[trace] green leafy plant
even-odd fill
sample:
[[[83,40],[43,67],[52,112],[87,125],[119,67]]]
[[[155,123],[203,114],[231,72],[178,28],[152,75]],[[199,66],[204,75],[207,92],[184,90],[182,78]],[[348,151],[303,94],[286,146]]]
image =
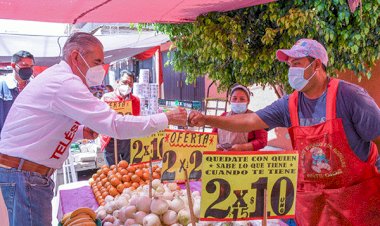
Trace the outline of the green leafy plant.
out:
[[[206,15],[199,16],[195,22],[183,24],[155,24],[156,29],[168,35],[176,48],[172,63],[176,71],[183,71],[187,73],[187,82],[191,83],[199,76],[207,75],[213,80],[219,81],[219,89],[224,90],[237,81],[248,86],[254,83],[262,85],[280,86],[290,93],[291,88],[287,84],[287,65],[276,60],[275,53],[277,49],[290,48],[299,38],[311,38],[320,41],[327,49],[329,56],[328,71],[333,77],[336,71],[353,70],[360,80],[361,76],[371,77],[370,69],[380,56],[379,40],[380,36],[380,0],[372,0],[362,1],[362,8],[351,14],[346,0],[281,0],[276,2],[223,13],[210,13]]]

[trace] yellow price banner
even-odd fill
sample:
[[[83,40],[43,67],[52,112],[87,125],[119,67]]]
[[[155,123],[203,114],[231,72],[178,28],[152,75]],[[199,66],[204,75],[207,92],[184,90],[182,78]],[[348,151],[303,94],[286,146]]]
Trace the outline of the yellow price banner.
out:
[[[131,139],[130,148],[130,164],[135,164],[145,162],[149,162],[151,158],[153,162],[162,159],[163,148],[163,144],[165,133],[165,131],[160,131],[156,133],[155,133],[148,137],[139,138],[135,138]]]
[[[132,115],[132,101],[130,100],[124,100],[126,101],[118,102],[120,101],[115,101],[107,102],[111,109],[115,110],[117,112],[122,115]]]
[[[189,179],[194,180],[199,180],[202,175],[201,167],[202,163],[202,155],[203,151],[215,151],[217,142],[217,134],[215,133],[198,132],[190,131],[166,130],[164,141],[162,160],[161,180],[166,181],[172,181],[183,182],[185,179],[184,169],[186,168],[189,173]]]
[[[216,152],[203,152],[201,214],[200,219],[204,221],[225,221],[248,220],[263,219],[264,213],[264,190],[267,190],[267,198],[266,202],[268,218],[291,218],[295,216],[295,208],[297,184],[298,162],[298,153],[294,151],[237,152]]]

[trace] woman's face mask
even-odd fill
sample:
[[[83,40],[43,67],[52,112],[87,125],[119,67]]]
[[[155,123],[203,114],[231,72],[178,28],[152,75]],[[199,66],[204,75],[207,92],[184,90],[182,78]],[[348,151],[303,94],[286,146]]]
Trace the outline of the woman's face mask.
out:
[[[296,90],[299,91],[301,91],[309,82],[314,76],[316,73],[316,71],[314,71],[313,75],[308,79],[304,79],[304,75],[307,68],[311,66],[314,61],[312,61],[306,68],[298,67],[290,67],[288,73],[288,81],[291,87]]]
[[[81,54],[81,53],[78,52],[81,57],[86,64],[89,69],[87,70],[86,75],[84,75],[77,65],[77,67],[82,76],[85,77],[87,86],[91,87],[92,86],[97,86],[101,85],[105,76],[105,71],[102,65],[97,65],[93,67],[90,67],[89,65]]]
[[[245,113],[247,110],[247,104],[249,103],[231,103],[231,109],[234,113],[238,114]]]

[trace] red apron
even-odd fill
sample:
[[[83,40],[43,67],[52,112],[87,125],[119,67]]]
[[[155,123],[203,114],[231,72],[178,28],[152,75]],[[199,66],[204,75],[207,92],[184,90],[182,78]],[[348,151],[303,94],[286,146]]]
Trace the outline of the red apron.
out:
[[[327,225],[331,226],[354,225],[361,225],[365,226],[380,225],[380,175],[376,169],[375,164],[378,154],[377,148],[375,144],[371,142],[371,148],[367,162],[363,162],[358,158],[350,147],[346,137],[341,119],[336,117],[336,96],[339,83],[339,79],[331,79],[328,85],[326,105],[326,122],[311,126],[300,126],[298,115],[298,91],[294,92],[289,99],[289,109],[292,128],[289,128],[293,149],[298,151],[300,157],[296,208],[296,220],[299,225]]]

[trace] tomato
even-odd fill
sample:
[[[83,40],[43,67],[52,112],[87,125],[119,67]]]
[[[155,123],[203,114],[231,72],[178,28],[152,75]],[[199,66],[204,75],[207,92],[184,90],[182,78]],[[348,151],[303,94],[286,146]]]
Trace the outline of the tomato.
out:
[[[141,180],[139,176],[135,175],[134,174],[131,178],[131,181],[134,182],[140,182],[140,180]]]
[[[130,176],[127,175],[123,175],[122,177],[122,181],[125,182],[129,182],[131,180]]]
[[[114,177],[110,180],[111,185],[115,187],[117,187],[121,182],[118,178]]]
[[[128,165],[129,165],[127,161],[123,160],[121,160],[118,165],[119,167],[124,168],[124,169],[128,167]]]
[[[122,184],[119,184],[117,187],[117,191],[120,193],[122,193],[125,187],[124,188],[124,184],[120,183]]]
[[[137,169],[135,172],[135,174],[141,178],[143,175],[143,171],[141,169]]]

